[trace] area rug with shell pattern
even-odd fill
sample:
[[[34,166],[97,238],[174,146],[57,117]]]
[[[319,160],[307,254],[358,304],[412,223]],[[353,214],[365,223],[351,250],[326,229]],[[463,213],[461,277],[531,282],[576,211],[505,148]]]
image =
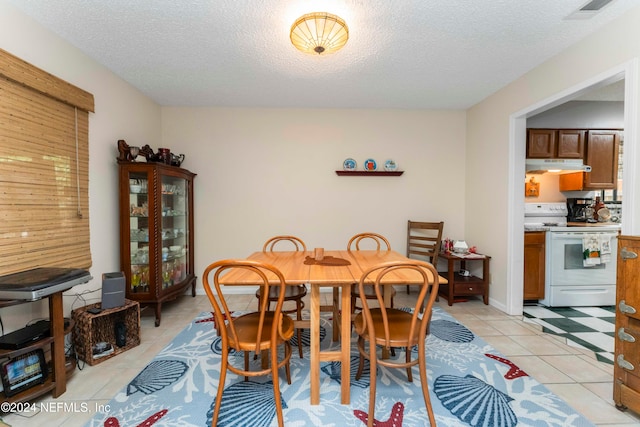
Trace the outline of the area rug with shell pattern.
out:
[[[430,394],[437,424],[441,426],[474,426],[497,427],[529,426],[593,426],[590,422],[550,391],[441,309],[435,307],[427,341],[427,368]],[[86,427],[187,426],[211,426],[220,368],[220,339],[214,331],[212,313],[201,313],[122,390],[108,403],[109,413],[98,413],[87,423]],[[321,405],[310,405],[309,338],[307,330],[302,338],[305,349],[304,359],[298,357],[296,335],[292,341],[291,374],[293,384],[287,385],[283,370],[280,377],[284,422],[285,426],[365,426],[368,418],[369,374],[366,370],[360,380],[355,379],[358,361],[355,345],[352,350],[352,366],[351,405],[340,404],[340,367],[338,362],[326,362],[321,365]],[[407,382],[406,370],[378,367],[375,419],[375,426],[425,426],[429,424],[422,394],[418,369],[415,365],[412,383]],[[260,427],[277,425],[271,376],[249,378],[248,382],[230,372],[227,376],[218,426]],[[328,349],[337,345],[331,341],[331,320],[323,316],[321,323],[321,348]],[[395,351],[395,357],[404,359],[403,351]],[[243,355],[233,355],[241,362]]]

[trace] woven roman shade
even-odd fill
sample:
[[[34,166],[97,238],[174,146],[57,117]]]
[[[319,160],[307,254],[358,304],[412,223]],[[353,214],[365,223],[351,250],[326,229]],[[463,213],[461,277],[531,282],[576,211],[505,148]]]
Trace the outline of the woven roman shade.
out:
[[[85,268],[91,267],[88,188],[88,113],[94,111],[94,103],[92,95],[15,57],[0,49],[0,275],[46,266]]]

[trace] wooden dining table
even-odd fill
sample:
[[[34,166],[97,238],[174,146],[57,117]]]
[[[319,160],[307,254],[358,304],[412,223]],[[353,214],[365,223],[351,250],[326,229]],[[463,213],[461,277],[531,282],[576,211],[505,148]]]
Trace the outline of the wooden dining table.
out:
[[[358,251],[332,250],[324,252],[323,260],[319,261],[314,258],[314,251],[292,251],[254,252],[247,259],[273,265],[281,271],[288,285],[310,284],[310,313],[308,321],[294,321],[296,327],[310,328],[310,402],[314,405],[320,404],[320,362],[337,361],[341,362],[341,404],[350,404],[351,315],[350,311],[351,293],[351,286],[358,282],[363,272],[376,265],[386,262],[408,260],[405,256],[395,251],[362,250]],[[334,319],[334,326],[340,329],[340,350],[320,351],[320,318],[321,308],[327,308],[321,305],[320,291],[322,287],[336,288],[340,290],[338,299],[334,294],[332,312],[339,315],[340,319]],[[260,284],[256,274],[246,271],[236,270],[222,276],[219,281],[226,286],[247,286]],[[391,285],[403,285],[420,283],[421,275],[415,272],[395,272],[389,275],[383,283]],[[446,279],[439,275],[439,283],[447,283]],[[388,303],[391,293],[385,293],[385,299]],[[274,275],[274,282],[278,282]]]

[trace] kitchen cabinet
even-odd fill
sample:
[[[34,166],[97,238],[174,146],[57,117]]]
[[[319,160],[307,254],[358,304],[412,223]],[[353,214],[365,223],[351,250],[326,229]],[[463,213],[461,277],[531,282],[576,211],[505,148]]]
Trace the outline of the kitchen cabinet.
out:
[[[608,189],[616,189],[618,182],[618,155],[619,147],[622,136],[622,132],[617,130],[590,130],[587,132],[586,145],[586,154],[584,160],[587,165],[591,166],[591,172],[579,172],[560,175],[559,180],[559,191],[574,191]]]
[[[178,298],[190,285],[192,294],[195,298],[196,278],[194,274],[194,250],[193,185],[195,174],[185,169],[160,163],[151,163],[120,161],[119,166],[120,232],[120,254],[121,268],[126,278],[126,298],[147,305],[155,306],[155,325],[160,326],[162,303]]]
[[[615,342],[614,378],[613,397],[615,405],[620,409],[630,409],[640,414],[640,285],[640,260],[638,256],[640,252],[640,236],[626,236],[620,235],[618,239],[618,254],[616,287]]]
[[[527,158],[583,158],[585,142],[586,131],[577,129],[528,129],[527,138]]]
[[[535,300],[544,299],[545,295],[545,254],[546,234],[543,230],[536,232],[525,232],[524,241],[524,289],[523,300]]]

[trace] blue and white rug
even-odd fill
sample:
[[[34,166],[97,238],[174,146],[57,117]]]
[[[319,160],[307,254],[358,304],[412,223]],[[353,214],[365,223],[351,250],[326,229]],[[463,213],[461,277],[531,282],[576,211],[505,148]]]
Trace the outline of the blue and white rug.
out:
[[[532,426],[594,426],[590,422],[550,391],[441,309],[435,307],[427,343],[427,368],[432,404],[438,426],[473,426],[496,427]],[[86,427],[185,426],[210,426],[220,370],[220,339],[215,335],[212,313],[201,313],[120,392],[109,403],[109,413],[98,414],[87,423]],[[337,427],[366,425],[369,397],[369,375],[366,371],[360,380],[354,380],[358,359],[355,344],[352,353],[351,405],[340,404],[339,362],[326,362],[321,367],[321,405],[310,405],[309,350],[306,346],[304,359],[298,358],[294,334],[291,368],[292,384],[288,385],[282,371],[280,377],[285,426],[312,426]],[[407,382],[405,370],[379,367],[374,426],[428,426],[418,369],[415,365],[412,383]],[[270,376],[250,378],[248,382],[228,372],[218,426],[277,426]],[[331,321],[327,318],[322,318],[321,348],[331,348]],[[404,358],[403,351],[396,351],[396,357]],[[302,339],[308,345],[308,333]]]

